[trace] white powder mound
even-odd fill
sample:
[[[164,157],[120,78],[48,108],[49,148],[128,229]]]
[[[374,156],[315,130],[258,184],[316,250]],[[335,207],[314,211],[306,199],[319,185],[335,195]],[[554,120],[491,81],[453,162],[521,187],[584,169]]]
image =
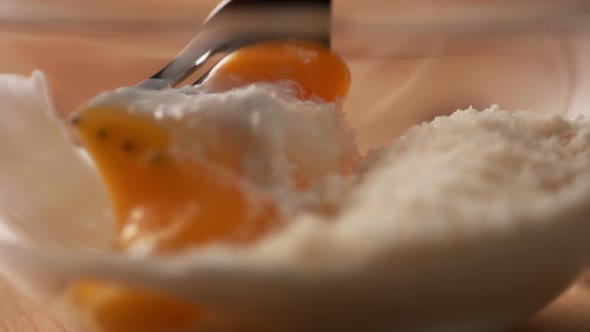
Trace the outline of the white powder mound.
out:
[[[345,163],[350,162],[358,156],[352,132],[343,121],[343,116],[335,104],[299,100],[279,89],[267,84],[258,84],[221,93],[203,93],[187,88],[180,93],[174,89],[154,91],[131,88],[123,88],[116,91],[102,94],[90,102],[90,106],[111,106],[154,119],[170,133],[172,144],[171,150],[180,158],[203,158],[204,151],[220,151],[220,145],[236,147],[241,159],[240,171],[242,176],[261,187],[273,190],[284,202],[295,199],[306,201],[317,199],[318,192],[309,191],[308,196],[297,194],[288,194],[295,191],[294,174],[304,174],[316,190],[339,173]]]
[[[301,216],[284,230],[248,249],[210,248],[175,259],[118,260],[85,258],[81,267],[72,263],[83,259],[72,257],[50,262],[54,266],[61,266],[71,273],[89,273],[104,278],[164,289],[213,307],[220,307],[263,320],[280,331],[502,331],[525,319],[553,299],[573,281],[588,261],[590,248],[590,122],[583,119],[569,121],[558,117],[525,112],[508,113],[495,108],[481,112],[466,110],[413,128],[401,139],[379,152],[342,205],[341,215],[335,219],[322,219],[317,216]]]
[[[530,228],[562,227],[573,222],[590,228],[590,121],[581,118],[571,121],[556,116],[525,112],[503,112],[495,107],[482,112],[471,109],[436,119],[432,122],[414,127],[392,145],[374,153],[369,162],[363,166],[363,177],[347,200],[342,202],[343,212],[337,221],[301,222],[265,245],[281,247],[281,250],[265,248],[261,250],[274,253],[264,260],[298,261],[305,267],[309,264],[320,266],[332,265],[340,254],[341,246],[354,247],[354,254],[343,264],[348,264],[357,256],[363,261],[369,253],[380,253],[383,246],[390,248],[411,246],[436,241],[453,243],[454,239],[486,236],[492,233],[509,233]],[[297,252],[311,250],[304,246],[309,243],[317,252],[311,262]],[[284,253],[293,257],[282,257],[275,252]],[[315,248],[316,243],[321,243],[322,249]],[[567,220],[569,215],[574,215],[575,219]],[[330,250],[334,241],[335,253]]]
[[[529,112],[503,112],[494,107],[482,112],[471,109],[436,119],[432,122],[414,127],[399,140],[383,150],[380,157],[374,162],[363,184],[358,187],[344,218],[339,223],[339,228],[357,238],[366,234],[371,237],[378,233],[387,234],[388,241],[401,245],[416,238],[432,237],[442,239],[490,231],[509,231],[532,224],[554,223],[561,213],[570,214],[574,205],[590,203],[590,196],[581,196],[590,190],[590,121],[583,119],[568,121],[556,115],[546,115]],[[579,215],[584,219],[590,215]]]

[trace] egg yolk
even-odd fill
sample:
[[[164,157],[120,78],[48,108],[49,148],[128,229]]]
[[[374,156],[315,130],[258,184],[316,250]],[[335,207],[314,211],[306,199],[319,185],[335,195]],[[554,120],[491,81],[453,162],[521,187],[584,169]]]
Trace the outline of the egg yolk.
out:
[[[118,234],[115,245],[120,250],[150,254],[167,254],[217,241],[238,245],[250,242],[268,232],[281,221],[273,200],[252,192],[241,186],[235,175],[206,162],[190,160],[178,160],[168,153],[169,138],[166,132],[153,120],[112,108],[96,107],[84,111],[78,118],[77,128],[83,143],[93,159],[102,176],[109,193],[117,223]],[[181,301],[166,295],[148,291],[126,289],[105,283],[81,281],[72,287],[73,298],[76,303],[90,312],[96,324],[105,332],[181,331],[197,325],[204,310],[197,305]]]
[[[346,96],[350,87],[351,77],[348,67],[342,58],[330,49],[319,43],[304,41],[273,41],[257,43],[237,50],[225,57],[213,70],[205,82],[216,90],[224,91],[254,83],[263,82],[277,84],[294,89],[297,97],[301,99],[319,98],[326,102],[336,102]]]
[[[275,201],[243,185],[239,178],[240,148],[223,142],[223,135],[219,135],[219,142],[199,160],[184,160],[170,154],[170,136],[155,120],[119,109],[99,106],[87,108],[77,116],[76,129],[85,147],[95,162],[110,195],[117,224],[116,250],[145,254],[170,254],[216,241],[237,245],[246,244],[266,234],[282,222]],[[347,94],[350,83],[350,72],[341,58],[323,45],[311,42],[295,41],[291,42],[266,42],[252,45],[236,51],[225,58],[213,69],[206,82],[214,90],[223,91],[257,82],[265,82],[293,89],[299,99],[320,99],[327,102],[339,102]],[[151,291],[137,290],[97,281],[79,281],[71,287],[72,301],[88,311],[99,328],[106,332],[160,332],[192,330],[198,328],[206,310],[200,306]]]
[[[272,200],[247,189],[238,181],[237,176],[207,161],[191,160],[179,160],[170,154],[168,147],[170,142],[167,133],[152,119],[111,108],[98,107],[85,110],[80,116],[77,127],[81,138],[100,172],[110,195],[119,231],[119,247],[128,250],[140,250],[149,253],[166,253],[217,241],[240,244],[250,241],[269,230],[280,218]]]
[[[93,319],[99,326],[101,330],[112,332],[157,332],[192,331],[202,320],[204,313],[202,309],[195,305],[169,296],[147,291],[124,288],[102,282],[90,281],[76,283],[72,292],[75,303],[86,308],[92,313]]]

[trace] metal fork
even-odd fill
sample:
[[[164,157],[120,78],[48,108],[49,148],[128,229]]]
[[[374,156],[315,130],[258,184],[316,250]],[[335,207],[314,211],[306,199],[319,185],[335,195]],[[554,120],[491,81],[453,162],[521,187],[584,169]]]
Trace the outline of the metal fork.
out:
[[[149,89],[160,89],[176,86],[198,70],[214,56],[220,54],[227,54],[242,47],[261,41],[289,39],[301,39],[317,41],[330,47],[331,23],[331,0],[224,0],[211,12],[201,27],[197,35],[175,59],[158,72],[148,79],[140,83],[138,87]],[[194,84],[199,84],[206,78],[207,73],[199,78]]]

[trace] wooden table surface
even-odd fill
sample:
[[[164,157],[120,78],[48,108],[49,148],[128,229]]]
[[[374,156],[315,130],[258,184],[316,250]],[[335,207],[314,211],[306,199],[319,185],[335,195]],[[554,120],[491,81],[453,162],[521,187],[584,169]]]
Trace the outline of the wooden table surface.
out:
[[[560,36],[493,36],[482,42],[481,38],[464,37],[441,40],[439,35],[409,36],[390,31],[382,34],[336,29],[335,34],[335,47],[343,52],[351,67],[354,82],[347,106],[348,117],[357,131],[360,144],[367,148],[384,143],[396,137],[413,124],[472,105],[484,107],[498,101],[509,110],[514,108],[576,113],[583,112],[588,100],[575,94],[590,77],[590,38],[580,35],[566,41]],[[138,82],[167,62],[191,37],[194,31],[188,28],[190,22],[198,22],[217,0],[86,0],[82,6],[80,0],[21,0],[20,4],[36,4],[57,5],[57,12],[44,12],[32,19],[34,11],[27,14],[28,22],[11,20],[9,25],[0,12],[0,72],[28,74],[35,68],[47,72],[57,107],[64,115],[100,91]],[[542,313],[525,324],[518,332],[590,332],[590,276],[576,285]],[[63,326],[20,295],[0,278],[0,332],[66,332]],[[412,6],[412,0],[363,0],[335,0],[336,16],[345,18],[352,13],[383,19],[382,13],[401,13]],[[85,17],[83,27],[69,17],[57,22],[44,19],[73,4],[82,10],[77,15]],[[438,6],[457,4],[461,0],[437,1]],[[437,56],[423,57],[433,50],[445,50]],[[163,20],[168,23],[157,25],[152,22]],[[108,21],[115,15],[119,20]]]

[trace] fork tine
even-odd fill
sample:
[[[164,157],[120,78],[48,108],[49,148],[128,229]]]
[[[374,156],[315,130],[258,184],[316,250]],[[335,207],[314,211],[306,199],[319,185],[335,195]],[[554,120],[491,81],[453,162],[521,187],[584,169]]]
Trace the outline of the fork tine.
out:
[[[136,85],[141,88],[159,90],[168,87],[174,87],[200,68],[201,65],[212,55],[222,50],[216,49],[218,41],[201,38],[204,36],[199,35],[171,62],[158,72],[148,79]]]
[[[296,37],[319,41],[329,46],[330,42],[331,14],[331,0],[224,0],[209,15],[198,34],[178,56],[161,70],[148,79],[140,83],[138,87],[149,89],[161,89],[175,86],[197,70],[212,56],[220,52],[228,52],[248,44],[263,40],[290,38]],[[202,76],[197,82],[203,81]]]

